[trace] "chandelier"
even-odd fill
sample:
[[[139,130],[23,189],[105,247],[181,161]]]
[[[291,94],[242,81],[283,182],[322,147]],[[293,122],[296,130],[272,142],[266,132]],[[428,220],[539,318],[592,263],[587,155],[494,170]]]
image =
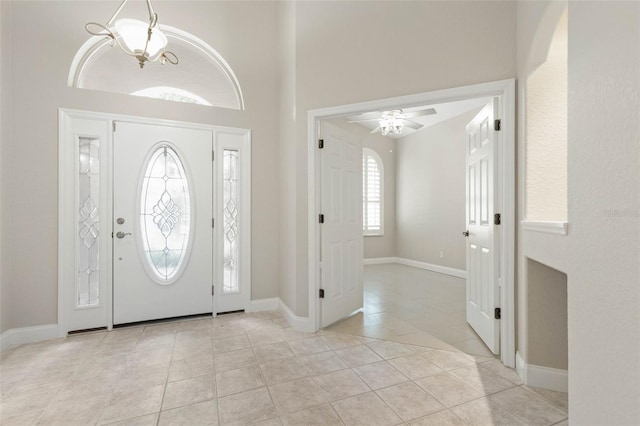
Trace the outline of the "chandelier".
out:
[[[110,46],[118,45],[124,53],[137,59],[141,70],[147,62],[158,62],[162,64],[169,63],[174,65],[178,63],[178,57],[173,53],[166,50],[168,41],[166,35],[157,27],[158,16],[154,11],[150,0],[146,0],[149,16],[149,24],[133,19],[123,19],[115,20],[117,16],[124,7],[128,0],[123,0],[109,21],[104,25],[94,22],[90,22],[85,25],[85,29],[93,36],[104,36],[110,39]]]

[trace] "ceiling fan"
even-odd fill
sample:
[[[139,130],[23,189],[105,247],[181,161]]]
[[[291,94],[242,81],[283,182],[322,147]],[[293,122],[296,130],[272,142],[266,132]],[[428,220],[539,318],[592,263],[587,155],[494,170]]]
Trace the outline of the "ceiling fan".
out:
[[[420,130],[425,126],[409,119],[428,115],[436,114],[435,108],[427,108],[427,109],[405,112],[401,109],[384,111],[369,112],[354,116],[347,117],[348,123],[363,123],[377,121],[378,125],[371,133],[380,133],[385,136],[389,134],[399,135],[405,126],[414,130]]]

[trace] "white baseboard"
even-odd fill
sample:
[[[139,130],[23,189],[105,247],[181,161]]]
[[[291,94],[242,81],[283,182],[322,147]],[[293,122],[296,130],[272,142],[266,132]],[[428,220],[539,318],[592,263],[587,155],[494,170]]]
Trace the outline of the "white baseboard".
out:
[[[363,264],[366,265],[380,264],[395,263],[397,258],[393,257],[382,257],[380,258],[367,258],[363,259]]]
[[[424,262],[417,261],[409,259],[397,258],[397,263],[427,270],[457,277],[466,279],[467,275],[466,271],[444,266],[437,265]]]
[[[54,339],[59,337],[57,324],[50,324],[48,325],[35,326],[12,329],[6,331],[0,335],[0,350],[4,350],[10,346],[36,342],[45,340]]]
[[[516,370],[524,384],[531,386],[538,387],[561,392],[568,392],[568,371],[552,368],[539,366],[525,363],[520,354],[516,351]]]
[[[392,263],[396,263],[427,270],[466,279],[467,275],[466,271],[449,267],[438,265],[397,257],[384,257],[382,258],[371,258],[363,260],[364,265]]]
[[[282,300],[279,300],[279,304],[278,309],[283,316],[284,316],[289,324],[294,330],[302,332],[315,332],[315,331],[309,317],[301,317],[294,314]]]
[[[278,310],[279,304],[279,298],[275,297],[276,298],[267,298],[263,299],[251,300],[250,305],[246,312],[258,312],[267,311]]]

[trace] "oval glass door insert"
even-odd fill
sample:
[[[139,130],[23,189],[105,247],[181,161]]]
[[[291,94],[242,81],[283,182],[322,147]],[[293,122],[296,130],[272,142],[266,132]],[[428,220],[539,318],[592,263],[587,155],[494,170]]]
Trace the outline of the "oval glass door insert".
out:
[[[154,147],[155,151],[150,156],[142,179],[140,199],[140,242],[151,277],[158,283],[168,285],[178,278],[186,262],[191,230],[190,186],[186,175],[185,168],[176,151],[168,143]]]

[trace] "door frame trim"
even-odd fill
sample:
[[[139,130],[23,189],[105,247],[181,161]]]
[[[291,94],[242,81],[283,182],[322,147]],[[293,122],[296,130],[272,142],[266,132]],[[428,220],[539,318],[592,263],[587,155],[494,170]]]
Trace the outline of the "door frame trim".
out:
[[[500,134],[500,142],[501,148],[498,152],[498,185],[501,205],[495,209],[502,213],[502,228],[500,238],[500,274],[502,281],[500,303],[502,319],[501,321],[500,356],[504,365],[515,368],[515,241],[516,223],[515,210],[516,206],[515,167],[516,159],[515,152],[516,142],[515,121],[516,117],[515,110],[516,83],[514,78],[503,80],[403,96],[311,110],[307,113],[308,187],[308,290],[309,328],[313,331],[319,330],[320,318],[320,300],[317,296],[320,282],[320,226],[317,222],[320,203],[320,157],[317,147],[317,140],[320,135],[320,120],[347,115],[356,115],[367,111],[404,108],[483,97],[500,97],[500,116],[502,127]]]
[[[215,145],[215,132],[230,132],[244,135],[243,148],[246,154],[242,167],[247,167],[248,183],[251,178],[251,130],[233,127],[127,115],[59,108],[58,113],[58,262],[58,296],[57,333],[58,337],[66,337],[69,330],[69,314],[73,308],[73,300],[69,292],[71,287],[69,283],[74,282],[76,256],[75,249],[75,213],[72,208],[75,204],[75,186],[74,165],[75,152],[68,139],[72,134],[71,119],[94,120],[104,122],[109,128],[106,140],[109,156],[103,164],[110,169],[109,180],[100,191],[108,191],[109,207],[112,207],[113,178],[112,174],[113,160],[113,122],[123,122],[174,127],[211,131],[214,144]],[[107,282],[107,293],[104,301],[107,312],[107,330],[113,329],[113,286],[112,271],[109,270]],[[246,265],[243,271],[248,271],[247,280],[249,287],[249,302],[251,291],[251,237],[251,214],[249,209],[246,215],[248,241]],[[112,238],[108,238],[107,263],[112,265],[113,242]],[[249,184],[249,191],[243,191],[243,200],[250,209],[251,189]],[[212,298],[212,310],[215,316],[216,299],[219,291]],[[111,208],[105,218],[111,222]],[[250,309],[249,303],[245,309]],[[214,231],[214,245],[216,236]],[[217,196],[213,192],[212,197]]]

